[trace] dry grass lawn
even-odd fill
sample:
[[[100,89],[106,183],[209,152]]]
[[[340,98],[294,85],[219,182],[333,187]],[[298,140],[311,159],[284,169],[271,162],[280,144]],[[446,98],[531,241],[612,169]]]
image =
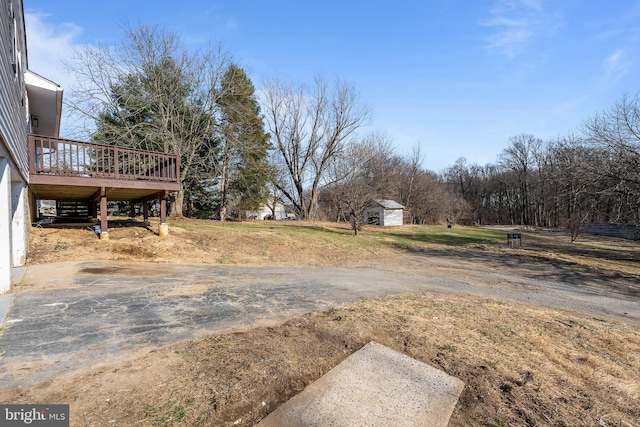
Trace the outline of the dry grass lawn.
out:
[[[5,390],[0,393],[2,402],[58,402],[71,403],[73,426],[229,426],[233,425],[250,426],[368,342],[373,340],[439,368],[465,382],[465,388],[451,420],[451,426],[637,426],[640,418],[640,334],[636,327],[583,316],[492,300],[434,295],[410,295],[372,300],[299,317],[280,324],[220,335],[212,335],[134,356],[126,363],[98,367],[69,374],[31,390]]]
[[[72,426],[251,426],[369,341],[373,340],[439,368],[467,384],[450,422],[454,426],[640,426],[640,332],[636,325],[584,315],[476,297],[431,294],[422,296],[406,295],[365,301],[291,319],[283,323],[223,334],[209,335],[163,348],[143,351],[120,364],[108,364],[70,373],[32,389],[0,389],[0,401],[7,403],[43,402],[71,404]],[[525,247],[514,250],[505,248],[501,231],[454,230],[454,236],[437,229],[408,228],[392,232],[366,229],[362,236],[354,239],[346,228],[324,224],[216,224],[186,220],[172,225],[170,238],[161,240],[144,229],[113,229],[110,241],[101,243],[88,231],[35,229],[30,263],[77,259],[112,259],[253,264],[372,265],[380,254],[393,262],[408,251],[433,250],[476,250],[538,258],[627,277],[638,277],[640,254],[637,243],[589,238],[573,246],[561,241],[565,236],[540,233],[525,234]]]

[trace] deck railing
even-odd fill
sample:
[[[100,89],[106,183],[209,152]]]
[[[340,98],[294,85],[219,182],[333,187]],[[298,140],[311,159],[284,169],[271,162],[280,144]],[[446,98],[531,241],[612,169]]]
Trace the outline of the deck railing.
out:
[[[35,174],[128,180],[139,180],[169,182],[179,182],[179,158],[175,155],[94,143],[83,142],[37,135],[29,135],[29,151],[30,173]]]

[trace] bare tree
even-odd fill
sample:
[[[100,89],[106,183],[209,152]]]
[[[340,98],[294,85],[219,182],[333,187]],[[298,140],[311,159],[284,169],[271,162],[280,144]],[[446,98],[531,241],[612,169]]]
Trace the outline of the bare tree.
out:
[[[410,208],[413,204],[414,197],[414,193],[416,189],[416,180],[418,175],[421,171],[421,164],[424,159],[422,153],[420,144],[418,144],[412,149],[412,153],[408,158],[408,163],[404,162],[408,167],[403,168],[403,182],[401,186],[399,186],[400,200],[403,205]]]
[[[330,192],[333,203],[337,208],[339,217],[350,223],[355,235],[359,233],[365,221],[364,215],[366,210],[375,198],[379,197],[379,179],[374,172],[378,160],[386,155],[388,149],[384,137],[380,134],[372,133],[363,139],[349,145],[332,164],[329,171],[329,176],[333,183],[330,188]]]
[[[218,131],[216,118],[219,114],[220,82],[229,62],[229,55],[218,46],[190,54],[176,33],[154,26],[126,27],[124,40],[115,46],[88,47],[77,52],[67,63],[67,69],[75,76],[76,86],[71,88],[69,104],[74,111],[84,116],[89,125],[87,130],[94,138],[110,144],[162,151],[178,155],[181,160],[181,180],[183,185],[203,169],[198,167],[210,161],[212,142]],[[184,188],[176,195],[171,214],[181,216],[184,194]]]
[[[267,82],[264,92],[264,110],[269,129],[274,141],[280,178],[275,182],[277,186],[292,203],[303,219],[311,219],[318,199],[318,191],[326,176],[326,170],[347,144],[353,140],[356,131],[366,122],[369,110],[361,104],[354,88],[348,84],[338,80],[332,85],[322,78],[316,78],[311,88],[303,85],[286,83],[275,79]]]
[[[443,173],[448,182],[454,186],[456,191],[463,197],[467,197],[468,186],[469,176],[469,168],[467,164],[467,160],[465,157],[461,157],[455,160],[455,164],[451,166]]]
[[[598,165],[603,177],[608,178],[610,191],[616,192],[631,197],[636,201],[629,207],[636,212],[632,213],[636,218],[640,217],[640,95],[630,96],[626,93],[615,105],[590,119],[583,125],[583,131],[588,142],[604,150],[607,154],[606,163]]]
[[[586,121],[582,129],[582,135],[571,135],[544,143],[531,135],[523,134],[510,139],[510,145],[499,155],[497,163],[483,166],[467,165],[463,158],[445,172],[444,177],[451,188],[465,199],[473,208],[475,221],[482,223],[506,223],[569,228],[572,240],[577,238],[585,222],[599,222],[637,224],[640,220],[640,94],[633,97],[625,95],[616,104]]]
[[[510,138],[511,145],[504,150],[500,156],[500,163],[505,169],[509,169],[514,173],[519,185],[519,224],[530,225],[531,212],[530,193],[530,188],[531,174],[535,167],[536,153],[542,144],[542,140],[531,135],[526,134],[522,134],[515,137]]]

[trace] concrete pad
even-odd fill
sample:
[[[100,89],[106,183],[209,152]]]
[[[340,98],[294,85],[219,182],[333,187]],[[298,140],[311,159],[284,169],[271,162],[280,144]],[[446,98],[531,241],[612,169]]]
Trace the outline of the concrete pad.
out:
[[[5,319],[12,302],[13,296],[12,294],[3,294],[5,295],[0,295],[0,328],[4,323]]]
[[[26,265],[21,267],[14,267],[12,271],[12,285],[20,284],[25,276],[27,269]]]
[[[446,427],[464,386],[462,381],[424,363],[375,342],[370,342],[300,393],[282,405],[256,425],[262,427],[361,426],[415,426]]]

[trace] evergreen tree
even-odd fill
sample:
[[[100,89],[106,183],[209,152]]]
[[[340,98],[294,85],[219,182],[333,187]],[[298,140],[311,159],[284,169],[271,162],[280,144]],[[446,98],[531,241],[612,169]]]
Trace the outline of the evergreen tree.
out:
[[[221,95],[219,101],[222,114],[222,142],[219,155],[220,219],[224,221],[229,215],[230,208],[234,207],[239,210],[250,210],[258,208],[260,204],[266,202],[269,194],[267,184],[271,175],[271,168],[268,161],[268,152],[271,147],[269,141],[269,134],[264,131],[264,125],[253,84],[242,68],[232,64],[225,73],[221,82]]]
[[[191,197],[201,189],[208,190],[211,186],[201,181],[215,179],[215,163],[209,160],[216,154],[215,148],[220,130],[218,119],[220,108],[218,102],[222,92],[220,83],[229,63],[226,52],[212,48],[192,53],[186,49],[176,33],[157,27],[126,28],[126,36],[121,44],[113,47],[87,48],[75,55],[71,71],[76,73],[78,85],[72,105],[74,109],[95,122],[98,127],[92,139],[110,144],[174,154],[180,158],[180,176],[182,189],[176,192],[170,215],[181,216],[185,195]]]

